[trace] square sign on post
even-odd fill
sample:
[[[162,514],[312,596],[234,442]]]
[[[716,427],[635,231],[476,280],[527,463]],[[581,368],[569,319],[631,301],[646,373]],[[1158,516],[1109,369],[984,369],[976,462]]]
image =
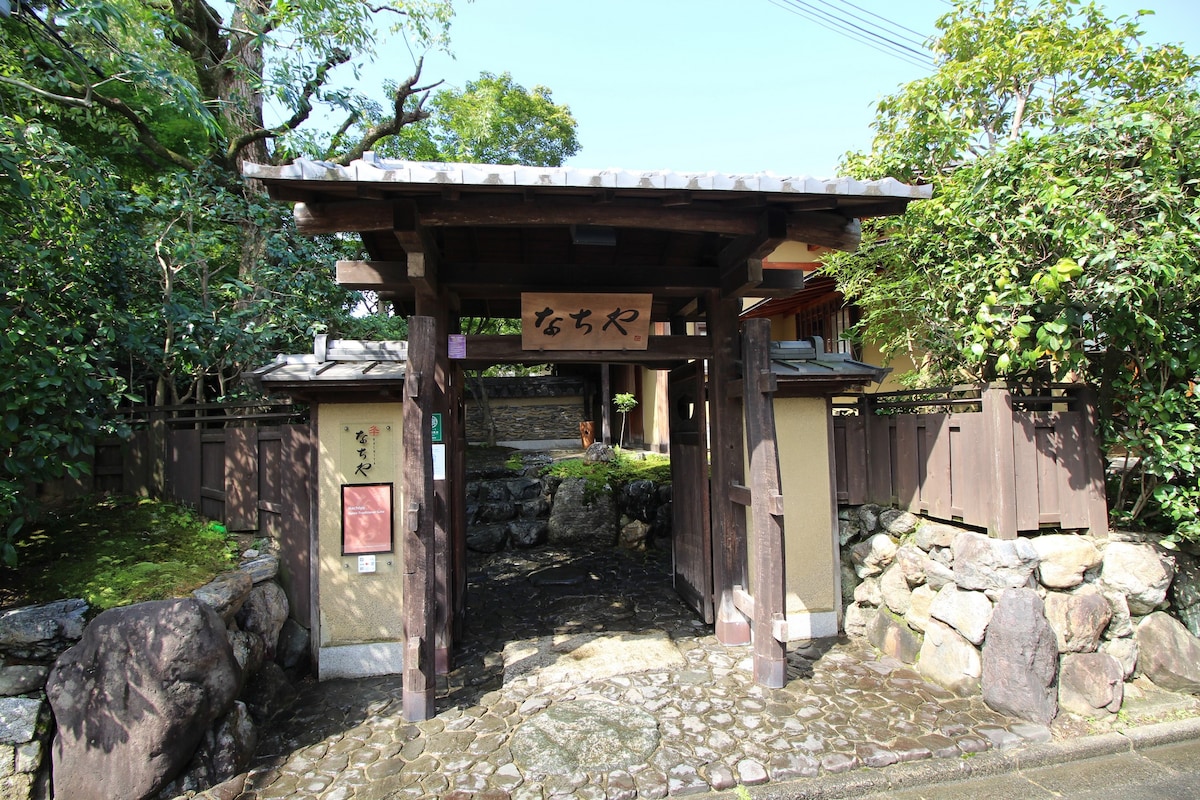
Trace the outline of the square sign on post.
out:
[[[647,350],[653,297],[649,294],[522,293],[522,347],[526,350]]]

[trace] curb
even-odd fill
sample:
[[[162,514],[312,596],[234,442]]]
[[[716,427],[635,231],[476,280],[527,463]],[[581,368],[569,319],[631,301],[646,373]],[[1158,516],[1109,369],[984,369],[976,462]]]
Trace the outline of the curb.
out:
[[[880,769],[863,768],[848,772],[754,787],[749,790],[755,800],[842,800],[866,794],[923,787],[975,778],[990,777],[1053,765],[1125,753],[1200,738],[1200,717],[1143,725],[1124,731],[1093,735],[1065,741],[1019,746],[1006,751],[990,751],[964,759],[944,758],[894,765]]]

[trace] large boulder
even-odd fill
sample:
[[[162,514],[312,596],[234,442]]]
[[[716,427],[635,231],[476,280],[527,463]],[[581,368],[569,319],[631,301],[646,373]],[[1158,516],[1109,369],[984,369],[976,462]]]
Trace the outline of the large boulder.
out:
[[[1057,690],[1058,652],[1055,634],[1045,617],[1043,601],[1033,589],[1009,589],[1000,595],[989,624],[983,652],[982,692],[984,701],[996,711],[1040,724],[1048,724],[1057,714]]]
[[[1192,635],[1182,623],[1162,611],[1149,614],[1136,628],[1136,639],[1138,646],[1138,670],[1160,687],[1178,692],[1200,693],[1200,639]]]
[[[581,478],[569,478],[562,481],[556,492],[548,524],[548,542],[553,545],[582,546],[599,549],[611,547],[616,539],[616,506],[611,491],[604,490],[598,491],[589,487],[587,481]]]
[[[1200,636],[1200,561],[1190,556],[1179,554],[1176,558],[1176,574],[1170,586],[1170,599],[1174,614],[1188,629],[1195,636]]]
[[[53,781],[55,796],[83,800],[116,800],[151,797],[189,763],[202,737],[215,720],[228,713],[241,688],[242,676],[219,616],[210,606],[191,598],[138,604],[101,613],[87,628],[81,641],[60,656],[48,680],[47,692],[58,726],[53,748]]]
[[[905,663],[911,664],[916,662],[921,650],[922,642],[921,637],[887,612],[880,611],[867,626],[867,639],[880,651]]]
[[[1103,653],[1081,653],[1063,655],[1059,680],[1059,704],[1064,710],[1086,716],[1094,716],[1101,712],[1115,714],[1120,710],[1123,699],[1124,677],[1122,665],[1113,656]]]
[[[992,538],[985,535],[965,530],[956,537],[952,546],[954,560],[953,567],[955,582],[962,589],[987,591],[1026,587],[1038,562],[1038,556],[1029,539],[1021,538],[1009,540]]]
[[[910,607],[904,618],[907,625],[917,631],[922,633],[926,628],[931,617],[930,609],[933,601],[937,597],[937,592],[927,585],[921,585],[912,590]]]
[[[978,693],[982,671],[981,657],[978,649],[952,628],[931,618],[926,628],[917,664],[919,672],[930,680],[961,696],[969,696]]]
[[[174,796],[200,791],[217,785],[246,770],[251,762],[258,739],[257,731],[250,713],[244,703],[237,700],[228,714],[215,722],[202,738],[199,746],[185,772],[167,785],[166,791],[159,796]]]
[[[866,540],[855,545],[851,550],[850,556],[857,575],[862,578],[880,575],[887,566],[891,564],[898,549],[896,542],[888,535],[881,533],[873,536]]]
[[[935,547],[950,548],[958,535],[962,533],[964,529],[948,524],[930,521],[923,521],[916,529],[913,542],[921,549],[927,552]]]
[[[1059,653],[1089,653],[1097,650],[1103,633],[1109,624],[1113,614],[1109,601],[1094,588],[1087,587],[1083,590],[1072,594],[1050,592],[1045,599],[1045,614],[1056,635]]]
[[[1077,586],[1083,582],[1085,572],[1101,564],[1101,554],[1093,542],[1087,537],[1071,534],[1048,534],[1032,538],[1031,543],[1039,558],[1038,574],[1041,584],[1052,589],[1065,589]]]
[[[883,573],[879,580],[881,598],[884,604],[896,614],[902,616],[908,612],[911,606],[912,598],[912,593],[901,566],[898,562],[894,562]]]
[[[982,644],[993,613],[993,604],[984,593],[973,591],[961,591],[953,584],[948,584],[940,589],[930,605],[929,612],[930,616],[949,625],[974,645]]]
[[[277,583],[269,582],[255,586],[246,599],[236,617],[238,625],[242,631],[257,634],[263,641],[266,659],[271,660],[275,658],[279,636],[283,626],[289,615],[289,605],[284,590]]]
[[[1167,591],[1174,574],[1173,562],[1158,552],[1152,545],[1127,542],[1112,542],[1105,548],[1099,576],[1103,584],[1126,595],[1130,611],[1134,616],[1148,615],[1164,603]]]
[[[8,655],[23,660],[47,662],[53,661],[58,655],[79,640],[83,633],[86,623],[85,617],[89,607],[83,599],[66,599],[45,604],[14,608],[0,613],[0,655]]]
[[[241,608],[254,586],[254,580],[249,572],[239,570],[220,574],[207,584],[193,591],[192,596],[214,609],[225,624],[229,624]]]

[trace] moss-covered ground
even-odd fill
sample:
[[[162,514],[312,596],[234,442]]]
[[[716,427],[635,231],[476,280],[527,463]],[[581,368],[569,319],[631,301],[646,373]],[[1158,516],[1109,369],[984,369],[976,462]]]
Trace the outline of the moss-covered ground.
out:
[[[186,507],[150,499],[113,496],[84,498],[44,512],[38,522],[28,527],[17,539],[18,561],[16,568],[0,567],[0,608],[82,596],[96,611],[142,601],[182,596],[207,582],[217,574],[237,566],[237,541],[219,524],[206,521]]]

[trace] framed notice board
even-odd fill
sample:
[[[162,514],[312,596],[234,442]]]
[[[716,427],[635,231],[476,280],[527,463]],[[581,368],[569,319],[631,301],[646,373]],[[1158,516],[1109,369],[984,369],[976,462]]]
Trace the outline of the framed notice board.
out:
[[[393,511],[393,483],[385,483],[342,485],[342,555],[376,554],[392,552],[394,548]]]

